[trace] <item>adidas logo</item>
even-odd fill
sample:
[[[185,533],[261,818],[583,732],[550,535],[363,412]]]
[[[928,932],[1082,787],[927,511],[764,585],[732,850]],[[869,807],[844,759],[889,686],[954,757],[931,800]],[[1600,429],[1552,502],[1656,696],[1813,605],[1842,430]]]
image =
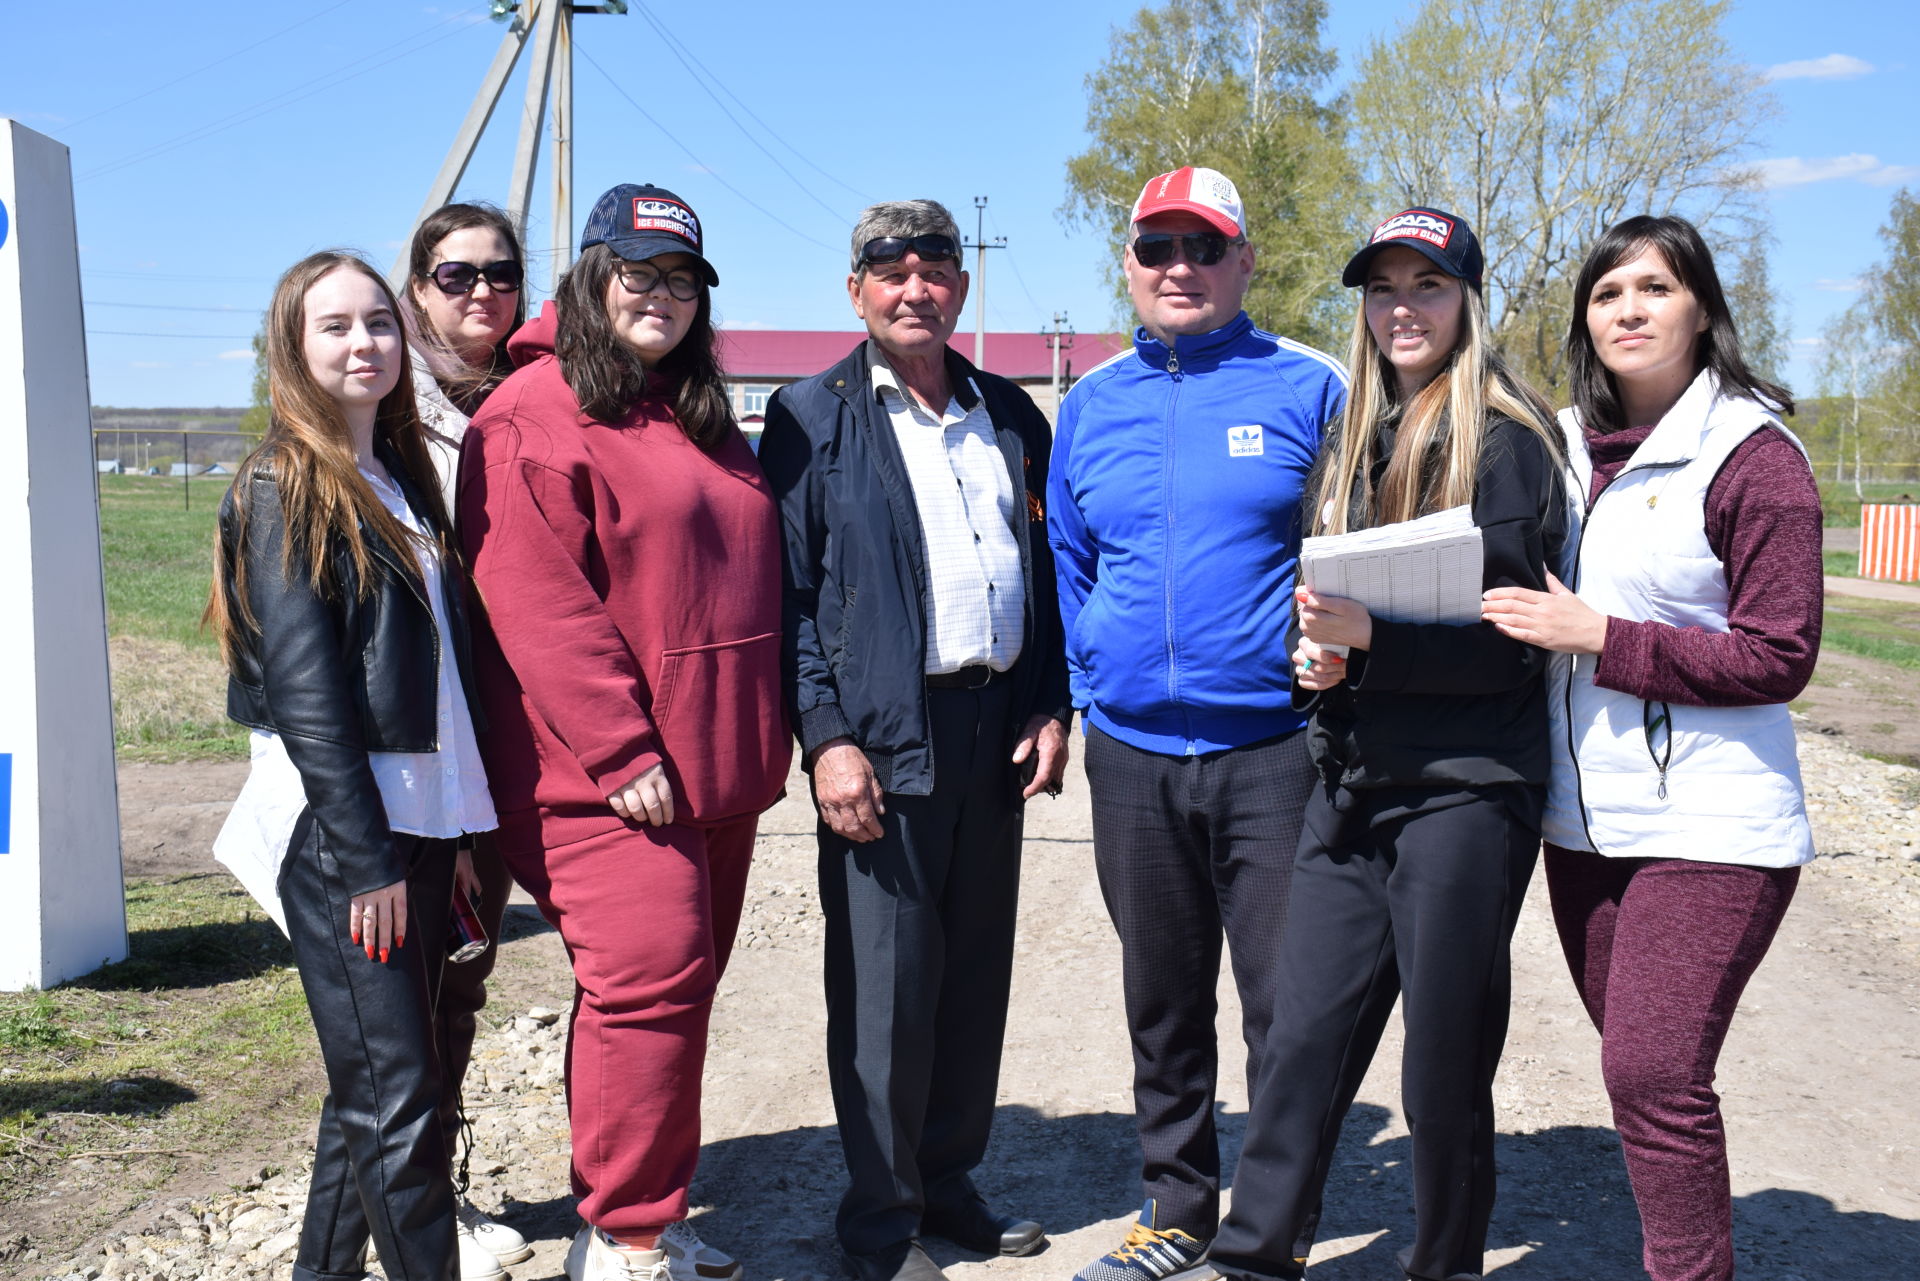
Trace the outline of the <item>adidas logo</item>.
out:
[[[1245,425],[1228,428],[1227,434],[1230,457],[1263,456],[1263,428],[1259,425]]]

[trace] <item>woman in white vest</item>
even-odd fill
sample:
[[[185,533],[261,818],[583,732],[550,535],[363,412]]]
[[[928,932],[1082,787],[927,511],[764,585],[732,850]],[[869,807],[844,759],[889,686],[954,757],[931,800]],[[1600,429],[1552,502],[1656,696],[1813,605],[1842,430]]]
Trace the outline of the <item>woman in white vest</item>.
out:
[[[409,251],[409,282],[402,295],[411,352],[415,401],[447,510],[453,512],[461,442],[471,415],[511,370],[506,341],[525,318],[523,250],[506,215],[491,205],[455,202],[433,211],[415,232]],[[511,882],[491,832],[478,834],[461,848],[456,869],[458,891],[470,897],[488,941],[477,957],[445,967],[437,1010],[438,1044],[446,1083],[441,1118],[449,1154],[456,1154],[460,1281],[495,1281],[505,1275],[502,1265],[526,1260],[533,1252],[520,1233],[477,1210],[467,1194],[470,1146],[463,1144],[462,1081],[471,1055],[477,1011],[483,1007]]]
[[[1814,857],[1787,703],[1812,675],[1821,626],[1821,503],[1802,448],[1780,423],[1791,396],[1747,367],[1710,254],[1696,229],[1680,218],[1640,216],[1615,225],[1594,246],[1579,273],[1567,346],[1573,405],[1559,416],[1586,511],[1565,585],[1487,592],[1483,615],[1508,635],[1558,652],[1545,862],[1557,928],[1578,990],[1602,1038],[1603,1072],[1643,1224],[1645,1271],[1656,1281],[1717,1281],[1734,1276],[1729,1179],[1714,1067],[1740,995],[1771,942],[1805,863]]]

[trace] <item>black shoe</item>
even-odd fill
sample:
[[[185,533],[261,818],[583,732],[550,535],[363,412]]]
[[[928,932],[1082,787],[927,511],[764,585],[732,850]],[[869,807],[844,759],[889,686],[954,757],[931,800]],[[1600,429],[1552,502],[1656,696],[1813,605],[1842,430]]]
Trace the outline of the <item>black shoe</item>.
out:
[[[860,1281],[947,1281],[946,1276],[915,1239],[882,1250],[863,1254],[848,1251],[846,1255],[853,1275]]]
[[[923,1213],[922,1232],[979,1253],[1009,1256],[1025,1256],[1037,1252],[1048,1243],[1041,1224],[1014,1216],[997,1214],[979,1196],[954,1205],[929,1205]]]

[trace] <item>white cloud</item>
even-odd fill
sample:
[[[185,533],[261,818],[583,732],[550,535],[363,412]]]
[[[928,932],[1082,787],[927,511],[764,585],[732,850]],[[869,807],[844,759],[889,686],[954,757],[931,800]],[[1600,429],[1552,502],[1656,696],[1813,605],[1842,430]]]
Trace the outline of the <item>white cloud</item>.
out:
[[[1762,186],[1769,189],[1778,189],[1826,181],[1850,179],[1876,186],[1886,186],[1920,180],[1920,166],[1887,164],[1872,154],[1853,153],[1841,156],[1804,158],[1798,156],[1770,158],[1758,162],[1753,168]]]
[[[1843,293],[1857,293],[1865,287],[1865,281],[1858,277],[1842,279],[1822,278],[1815,281],[1812,287],[1817,291]]]
[[[217,359],[225,361],[234,360],[251,360],[254,356],[252,349],[235,349],[218,353]]]
[[[1768,80],[1807,79],[1852,79],[1870,74],[1876,69],[1873,65],[1859,58],[1849,55],[1834,53],[1819,58],[1784,62],[1766,68],[1764,74]]]

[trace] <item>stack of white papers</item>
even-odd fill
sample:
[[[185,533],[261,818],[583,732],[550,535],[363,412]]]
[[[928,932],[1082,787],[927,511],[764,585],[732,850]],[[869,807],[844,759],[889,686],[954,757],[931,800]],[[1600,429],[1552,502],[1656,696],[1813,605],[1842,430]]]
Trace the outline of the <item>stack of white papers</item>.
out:
[[[1309,537],[1303,541],[1300,559],[1300,581],[1317,594],[1355,599],[1365,605],[1374,617],[1399,622],[1465,624],[1479,622],[1483,574],[1482,538],[1466,504],[1419,518],[1340,535]],[[1326,646],[1329,651],[1345,653],[1345,647]]]

